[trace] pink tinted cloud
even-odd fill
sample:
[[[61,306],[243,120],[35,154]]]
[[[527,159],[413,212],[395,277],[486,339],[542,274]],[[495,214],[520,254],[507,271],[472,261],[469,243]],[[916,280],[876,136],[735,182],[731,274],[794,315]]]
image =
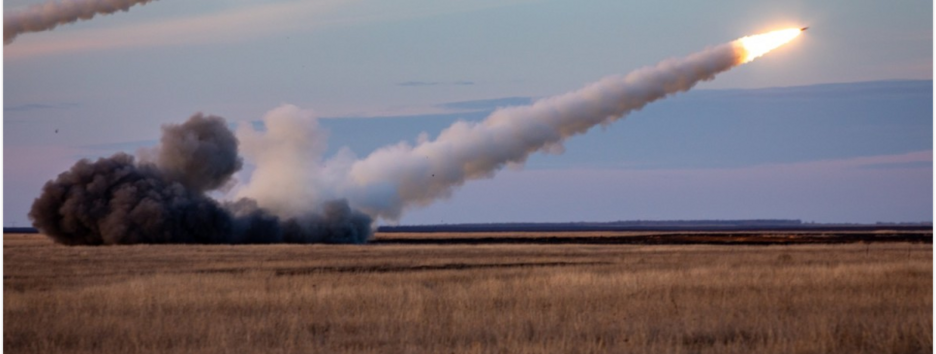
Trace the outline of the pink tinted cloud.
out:
[[[831,222],[918,221],[932,220],[932,150],[899,154],[726,168],[674,169],[569,169],[506,171],[491,179],[468,184],[449,200],[411,212],[402,223],[558,221],[606,221],[636,219],[708,219],[785,218]]]
[[[5,47],[4,59],[17,59],[43,55],[116,48],[160,46],[186,44],[231,42],[259,37],[282,31],[294,31],[309,28],[321,21],[318,17],[332,11],[343,2],[337,1],[296,1],[246,7],[215,14],[162,20],[142,23],[116,28],[103,28],[63,32],[38,40],[30,40],[31,36],[25,36],[12,45]]]

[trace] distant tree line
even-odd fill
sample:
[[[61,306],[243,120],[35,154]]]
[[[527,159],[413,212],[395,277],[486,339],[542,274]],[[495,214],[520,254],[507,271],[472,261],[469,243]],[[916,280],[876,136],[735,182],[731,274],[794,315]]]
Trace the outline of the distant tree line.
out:
[[[377,232],[536,232],[552,231],[556,232],[571,231],[730,231],[802,230],[817,230],[840,229],[867,230],[890,229],[932,229],[932,223],[868,224],[837,224],[805,223],[797,219],[744,219],[742,220],[634,220],[606,222],[527,223],[477,223],[455,224],[380,226]]]
[[[905,222],[893,223],[879,222],[872,224],[846,223],[822,223],[806,222],[796,219],[743,219],[741,220],[623,220],[608,222],[525,223],[481,223],[380,226],[377,232],[491,232],[582,231],[739,231],[786,230],[816,230],[839,229],[864,230],[919,230],[932,229],[932,222]],[[3,233],[38,233],[37,229],[30,227],[3,227]]]

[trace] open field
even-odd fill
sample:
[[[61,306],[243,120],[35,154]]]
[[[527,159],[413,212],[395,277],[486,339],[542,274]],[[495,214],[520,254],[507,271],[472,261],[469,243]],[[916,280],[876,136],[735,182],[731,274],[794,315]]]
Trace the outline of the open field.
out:
[[[831,229],[820,230],[778,230],[756,231],[726,231],[722,230],[708,231],[559,231],[461,232],[392,232],[379,234],[371,243],[382,244],[622,244],[655,245],[667,244],[758,245],[827,244],[842,244],[864,242],[886,243],[901,242],[917,242],[932,243],[932,229],[895,230],[891,229],[863,230],[853,228]]]
[[[145,245],[110,247],[70,247],[55,245],[41,235],[4,235],[4,350],[13,353],[91,353],[236,352],[475,353],[604,352],[659,353],[932,353],[932,244],[899,242],[754,246],[593,244],[376,244],[360,246],[316,245]],[[377,235],[382,240],[402,235]]]

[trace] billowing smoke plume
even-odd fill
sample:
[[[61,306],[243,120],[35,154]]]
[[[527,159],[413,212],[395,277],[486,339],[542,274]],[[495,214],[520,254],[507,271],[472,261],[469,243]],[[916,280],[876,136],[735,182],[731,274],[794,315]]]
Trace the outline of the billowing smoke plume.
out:
[[[501,108],[479,123],[458,121],[432,140],[423,133],[415,144],[404,142],[379,149],[359,160],[347,148],[330,158],[324,158],[327,135],[319,127],[311,112],[285,104],[264,116],[266,131],[257,131],[250,125],[242,125],[235,138],[220,118],[197,115],[184,125],[166,127],[160,147],[144,153],[141,162],[123,153],[93,162],[84,160],[46,185],[29,214],[38,228],[64,244],[88,244],[148,242],[215,242],[238,243],[275,242],[365,242],[370,235],[372,217],[397,221],[406,210],[449,197],[455,189],[470,180],[488,178],[508,164],[522,165],[533,152],[562,152],[564,140],[602,124],[610,124],[652,102],[683,91],[737,65],[744,63],[797,36],[801,29],[789,29],[746,38],[706,50],[681,59],[673,59],[621,76],[608,77],[574,92],[539,100],[529,106]],[[204,192],[227,185],[242,163],[236,152],[239,140],[246,156],[255,168],[247,183],[233,188],[240,200],[221,204],[206,196]]]
[[[222,204],[204,194],[226,184],[243,164],[237,152],[238,142],[222,118],[197,114],[182,125],[165,125],[160,145],[153,150],[141,152],[141,159],[122,153],[95,161],[83,160],[45,185],[39,198],[35,200],[29,215],[38,229],[60,243],[74,245],[150,243],[273,243],[278,242],[301,243],[321,242],[330,243],[364,243],[372,234],[372,219],[365,214],[351,209],[345,200],[331,200],[307,205],[303,212],[284,217],[259,207],[255,201],[246,198]]]
[[[242,145],[243,155],[256,166],[249,179],[251,183],[239,189],[238,196],[252,198],[262,202],[263,207],[281,215],[294,216],[300,214],[318,201],[339,198],[331,188],[340,183],[335,178],[346,178],[343,174],[328,174],[318,161],[327,149],[327,135],[318,125],[311,112],[301,110],[294,106],[286,105],[273,110],[266,114],[264,118],[265,132],[257,132],[249,125],[241,125],[237,131],[237,136]]]
[[[292,196],[303,195],[305,201],[318,198],[346,198],[352,206],[376,218],[396,220],[409,208],[423,206],[451,195],[455,189],[470,180],[491,177],[507,164],[522,165],[533,152],[561,152],[566,138],[582,133],[599,124],[609,124],[654,101],[691,88],[700,81],[710,80],[717,74],[748,60],[745,48],[738,41],[701,51],[682,59],[674,59],[621,76],[608,77],[574,92],[539,100],[529,106],[500,108],[480,123],[457,121],[432,141],[423,134],[415,144],[404,142],[382,148],[359,160],[345,150],[329,160],[322,157],[322,136],[310,114],[292,106],[279,107],[266,117],[267,133],[255,131],[250,127],[242,127],[237,133],[245,145],[246,156],[258,156],[257,168],[248,185],[241,190],[241,195],[256,199],[261,206],[275,208],[292,208]],[[268,193],[277,189],[290,193]]]
[[[169,179],[177,181],[190,190],[199,191],[213,190],[223,185],[236,172],[242,168],[242,161],[238,154],[238,141],[226,126],[223,120],[217,117],[205,117],[198,113],[182,125],[164,127],[160,145],[157,150],[155,163],[166,175]]]
[[[66,24],[82,20],[88,20],[99,14],[109,14],[119,11],[126,11],[134,5],[145,4],[155,0],[62,0],[58,2],[49,2],[31,6],[23,10],[13,11],[4,15],[4,45],[12,43],[15,37],[22,33],[43,31],[50,30],[59,25]]]

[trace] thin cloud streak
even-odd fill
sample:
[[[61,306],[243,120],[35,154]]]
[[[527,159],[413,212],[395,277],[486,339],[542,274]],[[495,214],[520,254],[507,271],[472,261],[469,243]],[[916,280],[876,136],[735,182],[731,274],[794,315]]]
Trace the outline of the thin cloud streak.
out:
[[[282,31],[297,31],[309,26],[299,19],[307,19],[309,23],[316,23],[315,17],[330,12],[344,2],[338,1],[314,2],[298,2],[280,3],[240,8],[227,12],[203,16],[172,19],[123,27],[75,31],[58,33],[56,37],[41,41],[31,41],[23,40],[15,46],[5,47],[5,59],[15,59],[70,52],[135,47],[143,47],[228,42],[232,42],[256,38]]]
[[[37,110],[56,109],[67,109],[76,108],[80,106],[79,104],[75,103],[33,103],[29,104],[23,104],[12,106],[5,106],[3,110],[6,112],[24,112]]]
[[[520,0],[504,2],[488,1],[460,3],[454,6],[431,3],[413,8],[396,4],[388,9],[380,8],[380,2],[327,0],[323,1],[294,1],[237,8],[221,13],[163,20],[120,27],[69,31],[59,31],[52,37],[37,37],[25,38],[5,48],[4,59],[11,60],[28,58],[38,56],[108,49],[150,47],[212,43],[231,43],[257,39],[280,33],[297,33],[332,26],[403,20],[461,12],[466,12],[527,2],[531,0]],[[357,15],[361,9],[370,9],[368,14]],[[474,82],[460,81],[455,85],[468,85]]]
[[[932,213],[932,167],[925,164],[932,161],[932,150],[905,153],[722,168],[633,169],[623,168],[560,168],[507,171],[497,178],[466,185],[451,202],[412,212],[403,218],[403,224],[435,223],[442,219],[449,223],[569,220],[576,221],[603,221],[625,219],[790,218],[825,222],[930,221]],[[865,168],[876,163],[893,165],[888,169]],[[489,211],[491,203],[499,203],[499,208]],[[496,210],[515,210],[509,216]],[[507,191],[516,198],[502,198]],[[574,205],[588,205],[588,208],[575,208]],[[552,191],[544,195],[543,189]]]
[[[675,174],[708,172],[744,175],[749,174],[782,174],[796,171],[803,172],[832,171],[830,170],[845,171],[891,169],[907,169],[932,168],[933,156],[933,149],[923,151],[917,151],[900,154],[864,156],[838,159],[828,159],[798,162],[759,164],[736,167],[716,168],[640,168],[636,169],[626,168],[615,168],[619,170],[644,171],[648,173],[656,173]]]
[[[398,86],[411,87],[434,86],[469,86],[477,84],[473,81],[461,80],[460,81],[448,82],[426,81],[408,81],[402,82],[395,84]]]

